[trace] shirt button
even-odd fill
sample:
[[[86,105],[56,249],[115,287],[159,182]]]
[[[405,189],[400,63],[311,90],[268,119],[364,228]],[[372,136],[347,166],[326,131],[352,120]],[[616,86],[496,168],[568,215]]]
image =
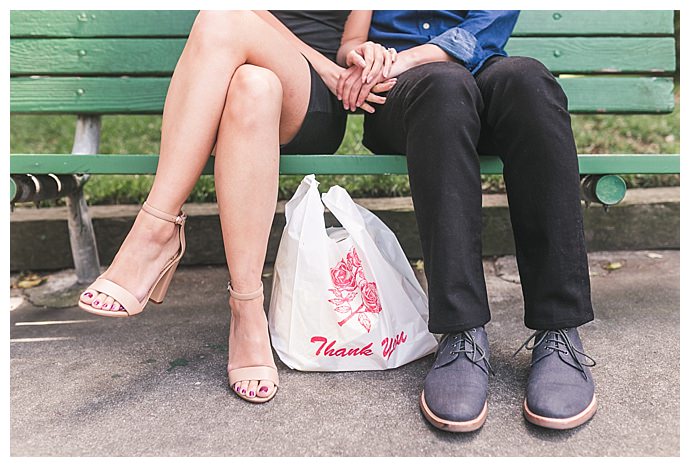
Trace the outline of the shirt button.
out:
[[[430,28],[430,24],[425,22],[424,24],[423,22],[422,28],[426,30],[428,30]]]

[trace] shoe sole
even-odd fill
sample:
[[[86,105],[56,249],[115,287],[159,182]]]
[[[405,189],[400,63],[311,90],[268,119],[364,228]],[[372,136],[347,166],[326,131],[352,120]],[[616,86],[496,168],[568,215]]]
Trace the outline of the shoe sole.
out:
[[[597,401],[595,395],[588,407],[580,413],[572,417],[560,419],[541,416],[533,413],[529,408],[527,403],[527,399],[524,400],[523,407],[523,412],[527,421],[535,425],[547,428],[559,430],[564,430],[578,427],[593,417],[597,410]]]
[[[108,317],[125,318],[131,316],[125,311],[109,311],[98,309],[80,301],[78,303],[78,307],[85,311],[95,315],[103,316]]]
[[[474,419],[462,422],[456,421],[446,420],[439,417],[430,410],[425,400],[424,393],[423,390],[420,399],[420,408],[427,421],[437,428],[441,430],[452,432],[470,432],[475,431],[482,427],[487,417],[488,411],[488,405],[486,401],[484,406],[478,417]]]

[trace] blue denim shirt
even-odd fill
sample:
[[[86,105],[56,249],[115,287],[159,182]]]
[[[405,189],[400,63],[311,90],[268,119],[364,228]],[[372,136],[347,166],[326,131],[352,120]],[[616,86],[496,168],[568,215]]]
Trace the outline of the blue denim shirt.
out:
[[[461,11],[439,10],[376,10],[373,14],[369,36],[370,40],[400,51],[428,43],[435,44],[466,67],[471,73],[476,73],[488,58],[495,55],[507,55],[503,49],[510,36],[517,21],[519,10],[477,10]]]

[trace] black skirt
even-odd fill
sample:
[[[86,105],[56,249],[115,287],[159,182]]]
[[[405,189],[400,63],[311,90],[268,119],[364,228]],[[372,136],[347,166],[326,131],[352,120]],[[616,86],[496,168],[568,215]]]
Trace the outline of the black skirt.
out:
[[[311,83],[310,99],[305,117],[301,127],[291,141],[280,148],[280,154],[334,154],[342,142],[346,127],[347,113],[338,99],[328,88],[308,61],[310,71]]]

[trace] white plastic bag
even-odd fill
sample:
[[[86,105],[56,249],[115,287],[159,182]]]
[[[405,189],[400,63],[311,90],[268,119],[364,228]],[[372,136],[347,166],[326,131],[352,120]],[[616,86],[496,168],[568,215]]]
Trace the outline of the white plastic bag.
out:
[[[306,371],[351,371],[395,368],[433,352],[438,344],[427,328],[428,310],[427,300],[393,232],[371,212],[355,204],[343,188],[335,186],[321,197],[313,174],[304,178],[295,194],[285,207],[287,223],[282,236],[274,268],[274,276],[269,313],[269,327],[273,345],[282,361],[291,368]],[[343,226],[325,229],[324,203]]]

